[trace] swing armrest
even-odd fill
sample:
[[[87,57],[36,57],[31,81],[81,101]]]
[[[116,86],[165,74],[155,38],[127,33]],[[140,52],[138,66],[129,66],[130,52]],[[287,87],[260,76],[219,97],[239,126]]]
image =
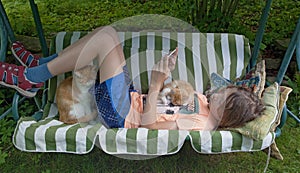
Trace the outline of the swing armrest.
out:
[[[22,97],[20,100],[20,95],[16,92],[14,95],[12,105],[12,114],[13,118],[15,121],[19,120],[20,116],[19,115],[18,108],[20,103],[22,103],[25,99],[25,97]]]

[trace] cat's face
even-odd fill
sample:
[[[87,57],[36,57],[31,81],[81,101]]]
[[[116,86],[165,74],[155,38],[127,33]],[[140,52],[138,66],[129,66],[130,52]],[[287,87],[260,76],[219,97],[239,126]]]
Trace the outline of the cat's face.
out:
[[[82,86],[90,86],[94,85],[96,78],[97,74],[97,70],[95,66],[89,65],[88,65],[74,72],[74,79],[77,83],[78,84]]]
[[[180,88],[178,86],[177,88],[173,88],[171,91],[170,97],[171,95],[171,101],[173,105],[186,105],[186,104],[190,103],[191,99],[190,101],[191,96],[190,98],[190,93],[188,93],[184,88]]]
[[[177,80],[175,80],[170,83],[166,84],[160,94],[161,100],[162,100],[164,104],[169,104],[170,102],[174,105],[186,105],[193,102],[194,94],[194,90],[192,86],[192,85],[185,81]]]

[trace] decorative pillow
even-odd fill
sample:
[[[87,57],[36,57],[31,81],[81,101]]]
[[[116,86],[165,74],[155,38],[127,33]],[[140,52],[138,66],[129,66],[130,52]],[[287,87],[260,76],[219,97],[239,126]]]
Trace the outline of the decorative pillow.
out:
[[[255,75],[259,75],[261,78],[260,82],[257,86],[256,91],[253,92],[257,93],[257,95],[260,99],[263,92],[265,86],[266,76],[265,66],[265,62],[263,59],[261,62],[257,63],[255,73]]]
[[[237,81],[236,82],[230,81],[230,80],[223,77],[216,73],[212,73],[211,76],[211,87],[209,91],[209,93],[213,93],[218,91],[219,89],[230,85],[234,85],[243,87],[248,88],[255,93],[257,93],[257,86],[260,86],[261,84],[261,79],[260,74],[258,74],[255,76],[248,79]]]
[[[230,80],[223,77],[216,73],[212,73],[210,79],[210,86],[211,84],[210,92],[215,92],[219,89],[223,87],[225,87],[229,85],[232,85],[232,81],[230,81]]]
[[[284,86],[279,86],[280,96],[278,112],[278,115],[276,119],[275,123],[273,123],[270,131],[274,132],[276,129],[276,128],[280,123],[282,112],[285,104],[288,98],[288,96],[292,90],[291,88]],[[271,156],[279,160],[283,160],[283,157],[280,152],[277,146],[275,140],[274,143],[272,143],[270,147],[271,147]],[[268,153],[268,151],[266,148],[265,151],[266,152]]]
[[[266,76],[265,67],[265,62],[263,59],[261,62],[257,63],[256,68],[248,72],[243,79],[243,80],[238,79],[237,78],[235,82],[229,80],[215,73],[212,73],[211,76],[210,85],[211,87],[209,91],[208,91],[210,94],[215,92],[219,90],[221,88],[230,85],[235,85],[245,87],[251,89],[260,99],[264,89]]]
[[[276,120],[279,113],[279,87],[277,83],[275,81],[275,83],[265,89],[265,90],[262,97],[262,101],[265,106],[265,110],[263,111],[261,116],[247,123],[242,127],[236,128],[230,128],[229,130],[237,131],[242,134],[248,137],[255,139],[260,140],[264,139],[266,135],[270,132],[272,126]]]
[[[288,94],[292,91],[289,87],[280,86],[276,83],[266,88],[264,93],[265,80],[266,79],[265,66],[265,61],[260,61],[262,62],[257,63],[255,71],[250,71],[243,80],[238,80],[234,82],[227,79],[215,73],[211,73],[211,88],[209,92],[211,94],[217,91],[221,88],[230,85],[236,85],[249,88],[260,98],[261,98],[266,108],[261,116],[250,122],[246,123],[246,125],[242,127],[238,128],[230,128],[229,130],[237,131],[246,136],[251,138],[256,139],[262,140],[270,131],[274,132],[277,126],[279,125],[283,108],[284,105],[288,98]],[[264,92],[263,97],[262,95],[263,91]]]
[[[281,123],[280,122],[283,110],[285,104],[288,99],[289,94],[292,92],[292,89],[288,87],[284,86],[279,86],[280,95],[279,106],[278,110],[279,112],[275,122],[272,126],[271,129],[271,131],[275,131],[277,126]]]

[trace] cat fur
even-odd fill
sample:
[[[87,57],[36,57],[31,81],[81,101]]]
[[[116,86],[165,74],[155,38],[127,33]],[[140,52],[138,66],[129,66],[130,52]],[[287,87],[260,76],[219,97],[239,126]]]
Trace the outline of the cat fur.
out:
[[[194,95],[194,91],[193,86],[189,83],[185,81],[181,80],[175,80],[165,85],[164,86],[159,95],[159,99],[164,103],[162,104],[167,104],[171,103],[174,105],[186,105],[193,102]]]
[[[91,65],[86,66],[74,72],[73,75],[67,78],[59,84],[56,94],[56,101],[58,109],[59,115],[59,120],[67,124],[71,124],[88,122],[94,119],[97,115],[97,110],[95,104],[94,97],[89,91],[94,85],[96,77],[97,71],[95,67]]]

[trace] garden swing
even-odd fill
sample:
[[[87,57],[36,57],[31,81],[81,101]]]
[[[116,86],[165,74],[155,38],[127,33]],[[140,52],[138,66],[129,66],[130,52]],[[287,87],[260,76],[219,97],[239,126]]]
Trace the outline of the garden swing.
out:
[[[265,112],[263,118],[249,123],[244,128],[225,130],[218,130],[213,132],[207,131],[163,130],[150,130],[145,128],[129,129],[122,128],[116,129],[108,129],[100,123],[92,125],[88,124],[79,124],[67,125],[57,120],[58,113],[55,101],[55,93],[57,84],[71,73],[63,74],[50,79],[47,83],[42,103],[38,112],[31,117],[18,117],[18,103],[23,100],[16,93],[12,109],[14,118],[18,121],[13,138],[14,146],[22,151],[35,152],[50,152],[84,154],[89,153],[97,143],[104,152],[112,155],[153,156],[167,155],[177,153],[188,138],[193,148],[197,152],[205,154],[260,151],[272,146],[273,153],[278,152],[274,139],[280,135],[280,129],[284,123],[286,116],[286,110],[284,104],[290,91],[287,87],[279,86],[296,46],[298,43],[298,59],[300,58],[299,51],[300,36],[299,35],[300,21],[296,29],[278,76],[277,82],[265,88],[262,98],[267,106],[268,112]],[[118,32],[126,58],[134,56],[142,63],[136,64],[134,60],[129,63],[131,76],[139,76],[138,71],[147,70],[149,60],[162,55],[163,51],[179,47],[179,59],[183,59],[184,65],[178,67],[175,71],[179,79],[186,80],[193,84],[196,90],[203,92],[207,87],[210,76],[199,71],[201,65],[199,58],[204,59],[208,62],[207,66],[213,66],[209,74],[213,72],[224,72],[226,67],[227,72],[219,74],[232,80],[238,77],[242,77],[248,71],[254,68],[259,63],[262,70],[264,64],[256,62],[268,14],[272,1],[268,0],[261,18],[260,25],[252,54],[251,53],[248,39],[241,35],[225,33],[205,33],[153,31],[131,32]],[[75,32],[59,32],[52,40],[49,50],[51,54],[59,52],[88,33],[77,31]],[[15,40],[1,2],[1,27],[4,28],[1,38],[9,37],[11,42]],[[44,55],[48,55],[48,50],[43,37],[41,25],[39,20],[37,8],[32,0],[30,0],[38,29]],[[148,77],[146,73],[133,84],[142,91],[148,86]],[[223,67],[211,65],[215,57],[223,57],[223,61],[230,62],[229,66]],[[7,40],[1,39],[1,57],[3,48],[7,44]],[[263,81],[264,72],[260,71],[260,81]],[[135,54],[139,51],[148,52],[143,54]],[[193,78],[187,76],[188,71],[192,74]],[[220,55],[211,56],[211,52]],[[187,50],[188,45],[193,48]],[[265,128],[258,130],[261,126]],[[161,51],[157,55],[157,50]],[[281,116],[282,121],[278,120]]]

